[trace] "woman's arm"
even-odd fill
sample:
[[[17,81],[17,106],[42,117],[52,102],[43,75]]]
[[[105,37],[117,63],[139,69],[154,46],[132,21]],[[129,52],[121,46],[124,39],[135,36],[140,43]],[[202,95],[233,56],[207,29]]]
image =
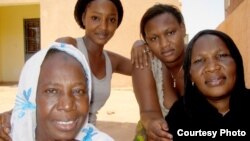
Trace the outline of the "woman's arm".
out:
[[[160,140],[164,141],[171,140],[172,135],[167,132],[168,131],[167,124],[163,117],[160,107],[159,101],[156,88],[156,84],[151,70],[150,65],[148,67],[144,67],[144,69],[138,69],[134,67],[132,73],[132,75],[133,87],[136,98],[139,105],[140,111],[141,120],[143,125],[146,130],[149,140]]]
[[[136,68],[138,68],[142,69],[150,63],[149,60],[151,52],[149,48],[145,43],[143,40],[139,40],[135,41],[132,47],[131,52],[131,61],[133,65],[135,65]]]
[[[132,69],[132,65],[131,61],[127,58],[125,57],[110,51],[107,51],[108,54],[111,61],[112,65],[113,72],[122,74],[127,75],[131,75]]]
[[[131,75],[132,71],[132,65],[135,65],[139,70],[139,68],[142,69],[150,63],[147,62],[149,62],[148,58],[150,57],[148,53],[149,51],[146,46],[144,42],[145,41],[140,40],[136,40],[138,41],[135,41],[132,47],[131,52],[131,60],[123,56],[113,52],[109,51],[107,51],[108,54],[112,64],[113,73],[114,72],[126,75]],[[146,53],[145,51],[146,49]]]

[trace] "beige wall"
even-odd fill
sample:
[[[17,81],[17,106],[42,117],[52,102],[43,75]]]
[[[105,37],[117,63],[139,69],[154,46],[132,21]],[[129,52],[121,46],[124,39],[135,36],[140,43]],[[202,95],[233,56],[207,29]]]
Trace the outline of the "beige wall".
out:
[[[46,47],[49,43],[59,37],[64,36],[69,36],[78,37],[84,35],[84,30],[80,29],[76,23],[73,16],[74,7],[76,0],[65,1],[59,0],[54,0],[49,2],[49,3],[45,0],[41,0],[41,26],[42,28],[41,33],[42,47]],[[105,47],[105,49],[113,51],[130,58],[130,49],[134,41],[139,38],[139,23],[143,13],[151,6],[157,2],[166,3],[171,3],[179,7],[181,6],[179,0],[167,0],[169,1],[163,0],[121,0],[124,7],[124,15],[123,20],[120,26],[111,40]],[[125,76],[118,74],[113,74],[112,85],[114,87],[128,86],[131,87],[132,85],[131,81],[131,77]]]
[[[249,56],[250,50],[250,6],[250,2],[249,0],[245,0],[234,10],[218,28],[218,29],[223,31],[229,34],[233,39],[239,48],[240,51],[243,57],[244,66],[245,70],[245,76],[247,87],[250,88],[250,54]]]
[[[1,22],[6,21],[3,24],[5,24],[0,31],[0,50],[1,56],[0,63],[1,67],[0,72],[0,81],[17,81],[19,76],[20,70],[24,62],[24,49],[22,20],[25,16],[26,18],[35,17],[40,17],[41,25],[41,48],[46,47],[54,40],[59,37],[66,36],[78,37],[84,35],[84,31],[77,25],[74,19],[73,13],[76,0],[5,0],[1,0],[0,5],[0,10],[5,10],[0,12],[0,16],[5,20],[0,20]],[[181,8],[181,0],[121,0],[124,7],[124,15],[123,20],[120,26],[111,40],[104,49],[111,50],[129,58],[130,58],[130,50],[132,45],[135,40],[140,38],[139,35],[139,23],[143,13],[151,6],[156,3],[171,3]],[[131,77],[118,74],[114,74],[112,81],[112,87],[132,87]],[[36,7],[24,6],[26,4],[30,4],[33,3],[40,3],[40,14],[39,11],[39,6],[37,5]],[[11,26],[13,32],[7,31],[10,27],[9,23],[15,24]],[[20,6],[13,6],[13,9],[11,6],[5,7],[5,5],[22,5]],[[16,11],[15,13],[11,13],[11,11]],[[3,34],[6,36],[1,36],[1,33]],[[35,8],[33,10],[30,8]],[[6,13],[10,15],[4,14]]]
[[[7,6],[12,5],[17,5],[32,4],[37,4],[41,1],[39,0],[1,0],[0,2],[0,6],[9,5]]]
[[[0,19],[1,23],[0,30],[0,50],[1,61],[0,66],[1,69],[0,74],[0,81],[5,81],[9,82],[16,81],[18,80],[21,68],[23,66],[24,62],[24,36],[23,23],[23,19],[28,18],[38,18],[40,14],[39,11],[39,5],[20,5],[18,6],[1,6],[0,9]]]
[[[225,6],[225,15],[226,17],[232,13],[238,5],[241,5],[239,4],[245,0],[225,0],[225,4],[224,2]]]
[[[3,59],[2,55],[3,57],[2,52],[1,43],[1,39],[0,41],[0,83],[2,79],[2,70],[3,64],[2,66]],[[0,23],[0,32],[1,30],[1,21]],[[1,19],[1,14],[0,16],[0,21]],[[1,38],[1,32],[0,34],[0,38]]]
[[[3,64],[2,66],[3,59],[1,44],[1,39],[0,42],[0,83],[2,79],[2,70]],[[1,38],[1,32],[2,22],[0,22],[0,40]],[[0,21],[2,21],[3,20],[1,15],[0,13]],[[0,8],[0,12],[1,14],[1,9]]]
[[[42,47],[46,47],[49,43],[62,36],[69,36],[76,37],[84,35],[84,31],[78,27],[74,20],[73,13],[74,7],[76,0],[1,0],[0,3],[0,74],[0,81],[17,81],[19,76],[20,70],[24,62],[23,20],[25,18],[41,18],[41,39]],[[113,51],[130,58],[130,49],[135,39],[139,39],[139,23],[142,15],[148,7],[152,6],[155,2],[167,3],[171,3],[180,7],[181,7],[181,0],[121,0],[124,7],[124,16],[123,21],[116,33],[109,43],[106,45],[105,49]],[[218,28],[232,36],[236,43],[238,45],[243,56],[245,68],[245,73],[247,85],[250,89],[250,58],[248,54],[250,51],[250,17],[250,1],[244,0],[226,20]],[[115,74],[112,84],[113,87],[124,86],[131,86],[131,78],[126,76]],[[41,11],[39,11],[39,2]],[[35,3],[37,5],[29,5]]]
[[[41,25],[42,29],[41,34],[42,46],[47,46],[50,42],[59,37],[64,36],[71,36],[76,37],[84,35],[84,30],[80,29],[76,23],[73,16],[74,8],[76,0],[64,1],[58,0],[54,0],[49,2],[46,0],[41,0],[40,4],[41,8]],[[166,2],[166,0],[121,0],[124,7],[124,16],[123,21],[113,38],[108,44],[106,49],[117,49],[117,51],[121,51],[118,47],[122,42],[126,44],[131,45],[135,39],[139,37],[139,22],[142,15],[146,10],[149,7],[156,3],[163,2],[161,3],[172,3],[178,6],[180,6],[179,0],[169,0]],[[127,49],[126,53],[130,51]]]

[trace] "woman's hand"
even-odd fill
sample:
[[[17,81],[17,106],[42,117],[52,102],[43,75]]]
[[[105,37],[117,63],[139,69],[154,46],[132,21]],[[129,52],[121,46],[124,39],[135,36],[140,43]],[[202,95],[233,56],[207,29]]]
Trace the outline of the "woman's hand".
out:
[[[12,110],[5,112],[0,114],[0,141],[11,141],[11,139],[9,135],[11,128],[10,122]]]
[[[168,131],[168,127],[166,121],[162,118],[158,119],[155,119],[148,121],[146,126],[145,126],[147,134],[148,141],[172,141],[173,136]]]
[[[139,40],[135,41],[131,50],[131,58],[132,64],[136,66],[136,68],[140,68],[142,69],[149,64],[150,60],[149,57],[150,59],[150,52],[149,48],[143,40]]]

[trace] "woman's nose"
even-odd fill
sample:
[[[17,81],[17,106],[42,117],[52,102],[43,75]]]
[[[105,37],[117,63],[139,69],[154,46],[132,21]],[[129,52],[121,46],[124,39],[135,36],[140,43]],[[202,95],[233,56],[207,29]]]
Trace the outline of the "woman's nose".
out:
[[[207,72],[211,72],[218,71],[220,68],[220,66],[218,62],[214,59],[208,59],[206,62],[206,70]]]
[[[160,44],[161,48],[165,48],[169,46],[170,43],[168,39],[166,38],[161,38],[160,40]]]
[[[68,94],[63,94],[60,98],[57,105],[58,110],[71,111],[76,109],[76,106],[75,101],[73,95],[68,92]]]
[[[103,30],[106,30],[108,26],[108,24],[106,20],[102,20],[100,24],[100,28]]]

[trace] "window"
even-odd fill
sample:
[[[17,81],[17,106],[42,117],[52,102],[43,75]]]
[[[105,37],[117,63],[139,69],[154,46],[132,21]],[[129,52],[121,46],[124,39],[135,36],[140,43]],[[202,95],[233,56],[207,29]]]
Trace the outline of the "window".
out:
[[[40,50],[40,19],[36,19],[38,18],[34,19],[24,19],[24,28],[25,32],[24,30],[25,38],[25,52],[26,54],[33,53],[34,53]]]

